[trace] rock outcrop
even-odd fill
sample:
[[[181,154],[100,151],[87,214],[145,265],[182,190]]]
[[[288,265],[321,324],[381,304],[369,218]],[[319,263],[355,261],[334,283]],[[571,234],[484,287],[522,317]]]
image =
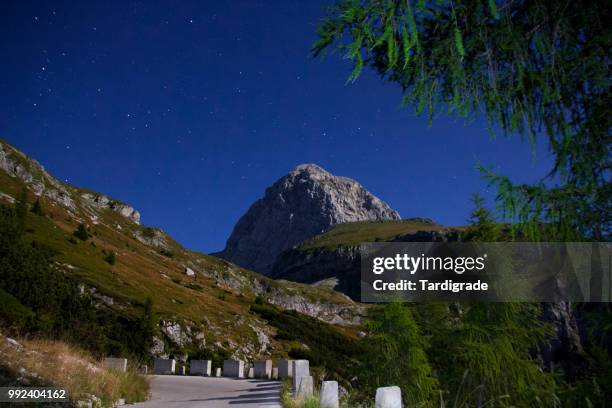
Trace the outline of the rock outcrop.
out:
[[[44,196],[73,212],[79,208],[88,209],[90,218],[98,216],[94,213],[98,210],[110,209],[136,224],[140,223],[140,213],[130,206],[101,194],[86,192],[61,182],[49,174],[40,163],[24,154],[7,143],[0,140],[0,168],[10,176],[21,180],[36,196]],[[7,195],[0,192],[3,196]],[[15,201],[11,199],[6,201]]]
[[[297,167],[266,190],[265,196],[254,203],[238,222],[227,242],[225,249],[217,255],[241,266],[266,274],[270,273],[276,257],[285,250],[326,230],[333,225],[349,222],[375,220],[400,220],[399,214],[384,202],[369,192],[357,182],[349,178],[335,176],[315,164],[304,164]]]
[[[130,206],[122,203],[100,194],[84,193],[80,197],[88,204],[96,208],[103,209],[110,209],[116,211],[121,215],[137,224],[140,224],[140,213]]]

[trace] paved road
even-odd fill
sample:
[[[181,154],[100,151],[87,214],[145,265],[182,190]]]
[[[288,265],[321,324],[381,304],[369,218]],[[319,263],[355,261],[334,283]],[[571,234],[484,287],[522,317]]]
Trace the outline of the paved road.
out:
[[[266,380],[187,376],[157,375],[149,376],[151,387],[151,399],[146,402],[131,405],[131,407],[156,408],[256,408],[262,407],[267,408],[281,408],[279,393],[281,386],[279,382]]]

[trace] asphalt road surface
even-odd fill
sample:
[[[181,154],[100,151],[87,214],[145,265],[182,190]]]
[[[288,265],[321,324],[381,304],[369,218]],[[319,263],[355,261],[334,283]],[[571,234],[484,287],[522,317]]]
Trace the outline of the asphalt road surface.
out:
[[[129,407],[158,408],[166,407],[173,408],[256,408],[262,407],[267,408],[281,408],[280,397],[281,384],[277,381],[250,379],[240,379],[209,377],[165,375],[149,376],[151,387],[151,399],[145,402],[132,405]]]

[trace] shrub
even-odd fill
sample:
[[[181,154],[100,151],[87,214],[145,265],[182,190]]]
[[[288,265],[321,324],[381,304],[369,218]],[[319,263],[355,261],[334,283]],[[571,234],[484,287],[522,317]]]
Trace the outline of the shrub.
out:
[[[77,228],[73,233],[74,236],[82,241],[86,241],[88,240],[90,236],[85,225],[86,224],[80,223]]]
[[[174,254],[170,251],[165,249],[161,249],[159,252],[160,254],[169,258],[173,258],[174,256]]]
[[[104,258],[104,259],[107,263],[111,265],[115,265],[116,261],[116,257],[114,252],[112,251],[110,251]]]

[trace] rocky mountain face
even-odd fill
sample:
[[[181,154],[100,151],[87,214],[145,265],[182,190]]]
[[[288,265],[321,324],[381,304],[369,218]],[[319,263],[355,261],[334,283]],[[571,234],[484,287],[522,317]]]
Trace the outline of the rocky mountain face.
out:
[[[336,224],[361,221],[400,220],[399,214],[352,179],[333,175],[315,164],[304,164],[298,166],[267,189],[263,198],[256,201],[240,219],[228,240],[225,248],[218,256],[244,267],[266,274],[270,274],[274,262],[279,254],[297,244],[325,231]]]

